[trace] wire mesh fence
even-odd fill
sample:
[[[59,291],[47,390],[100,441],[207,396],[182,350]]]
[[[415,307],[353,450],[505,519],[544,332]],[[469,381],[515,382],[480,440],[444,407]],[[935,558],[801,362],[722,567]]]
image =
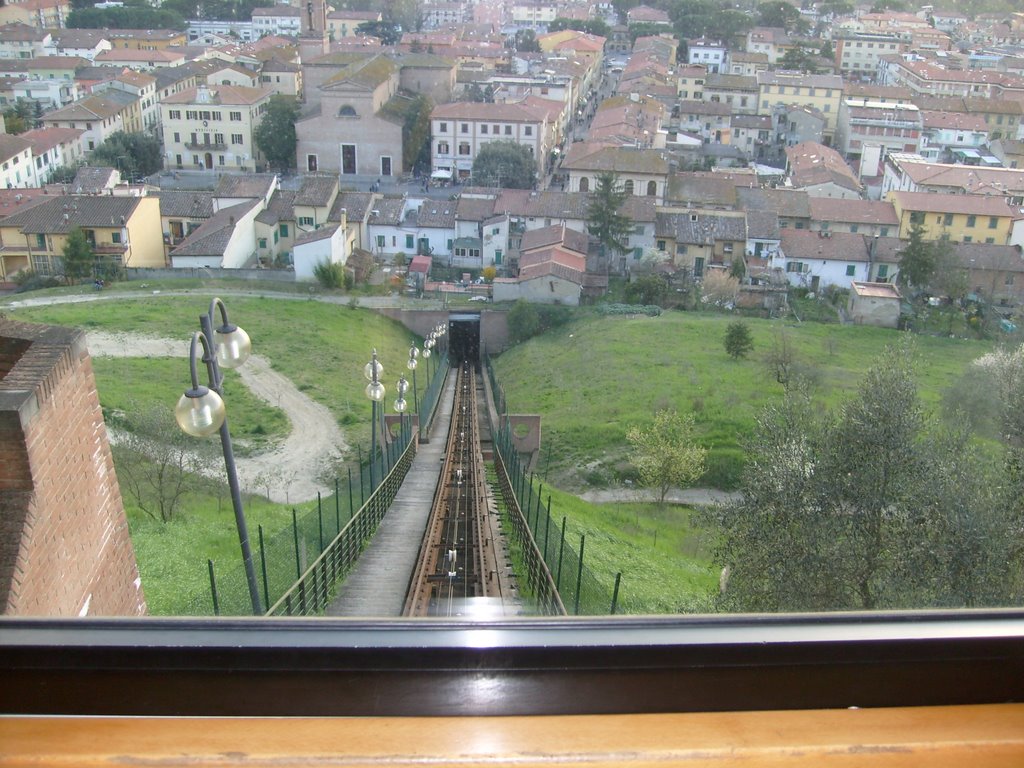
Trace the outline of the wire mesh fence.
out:
[[[586,565],[586,542],[584,534],[575,539],[567,530],[567,521],[565,517],[558,518],[551,508],[550,496],[544,501],[543,484],[537,481],[534,474],[527,471],[514,445],[511,425],[507,416],[505,396],[488,356],[484,361],[498,422],[497,426],[492,424],[495,449],[504,465],[512,492],[517,500],[525,522],[550,572],[567,613],[575,615],[605,615],[617,612],[621,573],[601,580]]]

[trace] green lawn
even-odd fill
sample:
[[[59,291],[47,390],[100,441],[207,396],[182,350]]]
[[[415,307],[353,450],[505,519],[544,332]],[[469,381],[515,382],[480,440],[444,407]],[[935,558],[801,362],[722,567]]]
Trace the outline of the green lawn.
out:
[[[566,490],[621,481],[625,469],[625,431],[630,425],[646,423],[657,409],[668,408],[694,413],[701,440],[710,450],[705,484],[730,488],[737,482],[742,463],[742,443],[763,406],[781,397],[783,388],[768,371],[764,360],[778,333],[785,333],[799,363],[815,382],[815,399],[824,408],[833,408],[849,395],[881,349],[906,337],[899,332],[875,328],[749,319],[755,348],[747,358],[735,362],[724,352],[723,339],[731,317],[718,314],[667,312],[658,317],[587,316],[495,357],[495,368],[513,413],[540,413],[543,418],[543,445],[539,471]],[[921,394],[926,403],[938,405],[945,390],[954,385],[969,362],[992,348],[987,342],[924,336],[915,338]]]

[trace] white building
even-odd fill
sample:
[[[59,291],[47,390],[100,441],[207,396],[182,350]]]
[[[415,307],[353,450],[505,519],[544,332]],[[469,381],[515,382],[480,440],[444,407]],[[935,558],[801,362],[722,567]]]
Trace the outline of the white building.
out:
[[[435,174],[465,179],[470,176],[475,158],[481,147],[493,141],[512,141],[528,148],[536,162],[538,173],[543,173],[551,160],[551,152],[558,144],[557,128],[565,105],[560,102],[532,98],[523,102],[499,104],[457,102],[436,106],[431,115],[432,168]]]
[[[39,186],[37,180],[31,152],[32,143],[18,136],[4,134],[0,134],[0,186],[7,189],[32,187]]]
[[[725,73],[725,64],[728,57],[728,48],[719,41],[715,40],[708,40],[702,38],[688,41],[687,63],[693,65],[701,65],[707,68],[708,73]]]
[[[323,264],[346,264],[349,255],[346,249],[345,227],[340,224],[331,224],[314,231],[305,233],[296,239],[292,251],[292,255],[296,281],[316,281],[314,271],[317,266]]]
[[[301,18],[302,10],[298,7],[285,4],[278,4],[268,8],[254,8],[252,14],[252,25],[253,33],[256,39],[270,35],[293,36],[298,35],[301,30],[302,23]]]

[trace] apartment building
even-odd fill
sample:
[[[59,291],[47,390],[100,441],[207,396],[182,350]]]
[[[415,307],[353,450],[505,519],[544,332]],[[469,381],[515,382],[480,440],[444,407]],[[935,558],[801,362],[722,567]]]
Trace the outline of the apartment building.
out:
[[[783,71],[761,72],[756,75],[759,92],[758,114],[771,114],[775,106],[797,104],[818,110],[826,119],[823,133],[824,143],[830,145],[834,139],[843,91],[843,79],[837,75],[812,75]]]
[[[910,230],[916,225],[923,227],[923,237],[927,240],[947,240],[960,243],[1010,244],[1014,221],[1021,218],[1020,210],[1011,206],[1004,200],[994,196],[933,194],[922,192],[898,192],[889,193],[888,199],[892,202],[900,222],[899,237],[903,239],[909,238]]]

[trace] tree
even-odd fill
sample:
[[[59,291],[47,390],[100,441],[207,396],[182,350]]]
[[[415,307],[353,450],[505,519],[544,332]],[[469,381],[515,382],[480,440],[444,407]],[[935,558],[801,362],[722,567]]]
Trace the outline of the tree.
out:
[[[647,430],[634,425],[627,432],[627,438],[632,448],[632,463],[637,468],[643,486],[656,488],[659,494],[659,504],[663,504],[668,491],[673,487],[682,488],[690,486],[704,474],[707,449],[697,444],[694,437],[694,414],[681,415],[671,410],[661,410],[654,414],[654,423]]]
[[[13,135],[19,134],[31,129],[34,124],[34,111],[32,102],[24,99],[17,99],[14,105],[8,107],[3,111],[3,115],[6,132]]]
[[[519,52],[532,52],[539,53],[541,49],[534,30],[527,28],[516,31],[513,44],[515,49]]]
[[[296,164],[296,156],[297,138],[294,124],[299,114],[298,104],[292,96],[276,95],[270,99],[262,119],[254,132],[254,141],[267,160],[269,165],[284,171],[294,168]]]
[[[171,521],[178,512],[181,502],[195,486],[195,474],[205,462],[201,457],[201,446],[182,432],[164,413],[133,407],[129,415],[113,420],[119,426],[117,439],[114,444],[120,486],[141,510],[152,518],[165,523]]]
[[[62,251],[63,274],[67,283],[71,284],[92,275],[95,262],[95,257],[92,249],[84,233],[78,226],[69,232]]]
[[[783,28],[789,31],[793,30],[797,22],[801,18],[797,8],[783,0],[770,0],[766,2],[760,3],[757,7],[759,26]]]
[[[130,133],[119,131],[111,135],[92,151],[90,158],[93,165],[104,165],[118,169],[125,178],[132,179],[150,175],[159,171],[162,167],[162,150],[160,141],[156,136],[146,133]]]
[[[537,173],[536,161],[527,147],[516,142],[503,140],[486,143],[478,152],[473,164],[472,174],[475,185],[484,186],[523,189],[531,189],[535,186]]]
[[[401,41],[402,33],[396,24],[385,21],[369,21],[359,24],[356,30],[357,35],[375,37],[379,38],[384,45],[394,45]]]
[[[813,54],[804,47],[796,46],[787,50],[779,62],[779,67],[788,70],[800,71],[810,74],[818,74],[818,68],[815,63]]]
[[[734,321],[728,325],[724,342],[725,349],[730,356],[735,360],[745,356],[753,349],[753,341],[749,328],[746,323],[739,321]]]
[[[629,194],[619,186],[617,174],[605,172],[598,175],[595,189],[590,198],[587,211],[587,224],[589,233],[598,240],[604,252],[623,253],[628,249],[628,237],[633,228],[632,220],[620,212]]]
[[[1007,600],[1009,517],[996,502],[1002,483],[982,467],[964,429],[944,429],[925,412],[917,395],[910,349],[905,346],[886,349],[853,396],[836,415],[820,415],[804,387],[790,387],[783,402],[766,409],[746,450],[749,457],[737,502],[707,514],[719,537],[714,559],[731,572],[723,603],[731,609],[764,611],[877,609],[998,604]]]
[[[931,279],[935,269],[934,251],[930,243],[924,240],[924,228],[922,223],[914,222],[910,230],[907,245],[900,254],[899,273],[898,277],[901,284],[920,288],[924,288]]]
[[[649,273],[638,277],[626,285],[625,296],[628,302],[649,305],[662,304],[668,292],[668,282],[662,275],[655,273]]]

